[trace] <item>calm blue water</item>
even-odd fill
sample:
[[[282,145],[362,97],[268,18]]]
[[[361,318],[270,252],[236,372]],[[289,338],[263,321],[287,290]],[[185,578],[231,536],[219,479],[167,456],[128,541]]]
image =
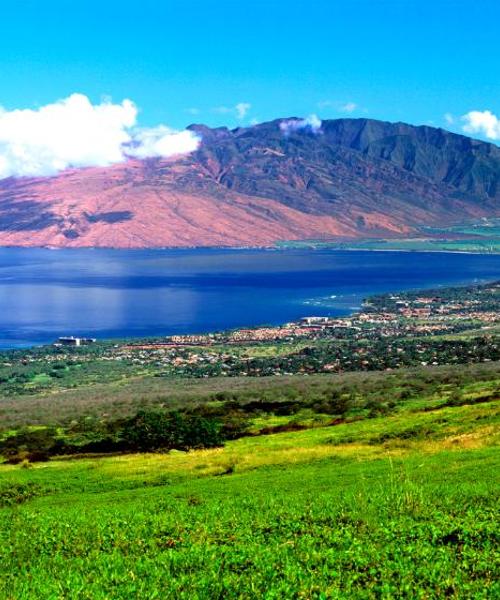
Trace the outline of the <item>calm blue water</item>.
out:
[[[310,314],[325,315],[346,314],[359,307],[364,297],[375,292],[400,290],[446,284],[500,279],[500,256],[424,253],[324,251],[208,250],[149,250],[145,251],[12,249],[0,249],[0,348],[19,347],[49,342],[61,335],[72,334],[102,338],[212,331],[239,326],[280,323]]]

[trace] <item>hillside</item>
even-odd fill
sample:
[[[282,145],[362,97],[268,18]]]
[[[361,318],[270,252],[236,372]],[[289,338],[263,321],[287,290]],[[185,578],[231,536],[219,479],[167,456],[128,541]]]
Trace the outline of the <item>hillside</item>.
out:
[[[249,246],[270,245],[280,240],[335,238],[349,240],[381,236],[392,237],[415,235],[422,225],[443,226],[484,217],[500,217],[500,147],[430,127],[422,127],[364,119],[343,119],[323,121],[319,130],[298,119],[279,120],[233,131],[225,128],[211,129],[202,125],[189,126],[203,138],[199,149],[190,155],[172,159],[133,160],[111,167],[70,170],[54,177],[0,180],[0,245],[81,247],[88,246],[138,247],[185,246]]]
[[[498,417],[499,364],[490,363],[487,368],[449,367],[446,373],[428,369],[418,373],[376,374],[376,379],[323,379],[323,412],[326,398],[339,400],[338,390],[355,397],[358,407],[341,417],[342,407],[332,408],[337,418],[305,410],[293,416],[269,412],[269,402],[251,415],[255,427],[286,425],[280,433],[242,437],[219,448],[112,456],[86,455],[77,460],[63,457],[32,465],[1,465],[0,470],[0,530],[3,566],[0,583],[5,598],[83,598],[95,600],[111,598],[351,598],[355,599],[424,598],[498,598],[499,587],[495,569],[497,557]],[[380,392],[390,394],[391,403],[384,402]],[[299,394],[303,388],[298,380],[294,386]],[[233,409],[245,408],[233,400]],[[293,391],[288,384],[282,393]]]
[[[5,598],[171,599],[244,598],[462,599],[498,597],[498,464],[500,381],[500,284],[470,286],[384,294],[368,298],[361,312],[341,322],[334,318],[326,328],[270,328],[265,342],[262,328],[196,336],[128,342],[109,341],[81,346],[52,346],[3,352],[0,367],[0,529],[2,564],[0,586]]]

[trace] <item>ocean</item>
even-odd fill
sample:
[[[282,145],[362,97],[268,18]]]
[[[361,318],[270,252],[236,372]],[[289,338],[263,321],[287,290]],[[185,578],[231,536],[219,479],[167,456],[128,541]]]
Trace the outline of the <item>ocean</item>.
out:
[[[0,252],[0,348],[24,347],[52,342],[61,335],[77,335],[101,338],[139,337],[214,331],[245,326],[282,323],[310,315],[345,315],[359,308],[364,297],[374,293],[485,281],[500,279],[500,255],[457,254],[449,253],[350,251],[327,250],[234,250],[212,249],[137,250],[79,249],[63,250],[2,248]]]

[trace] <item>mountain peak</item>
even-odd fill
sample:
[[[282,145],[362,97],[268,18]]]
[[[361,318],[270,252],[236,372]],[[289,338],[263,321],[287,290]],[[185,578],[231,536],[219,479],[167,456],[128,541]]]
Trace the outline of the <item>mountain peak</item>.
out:
[[[135,161],[111,167],[68,171],[57,177],[0,181],[0,244],[27,245],[144,247],[151,246],[213,246],[268,245],[284,239],[380,237],[409,235],[425,225],[445,225],[474,218],[500,216],[500,147],[433,127],[384,122],[366,118],[346,118],[322,121],[290,116],[246,128],[211,128],[199,123],[188,126],[202,141],[197,151],[176,159]]]

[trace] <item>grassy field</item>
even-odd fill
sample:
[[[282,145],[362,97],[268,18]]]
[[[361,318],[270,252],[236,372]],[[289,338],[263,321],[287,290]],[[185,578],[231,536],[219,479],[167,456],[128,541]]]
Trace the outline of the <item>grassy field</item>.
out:
[[[279,247],[289,248],[302,247],[328,248],[350,250],[385,250],[389,251],[450,252],[483,253],[500,253],[500,237],[494,237],[490,238],[477,236],[479,237],[460,239],[437,239],[423,237],[419,238],[397,239],[378,239],[349,242],[336,242],[320,241],[288,242],[280,244]]]
[[[142,598],[498,598],[498,496],[499,386],[498,369],[483,370],[481,379],[461,383],[460,396],[453,396],[445,377],[432,386],[433,370],[427,376],[428,389],[401,400],[390,414],[354,419],[326,427],[320,424],[305,430],[237,439],[220,448],[197,451],[54,459],[42,464],[0,467],[0,597],[12,600],[47,598],[121,599]],[[267,423],[280,418],[264,414],[257,417]],[[373,375],[380,390],[382,374]]]
[[[446,227],[422,227],[420,236],[404,239],[362,239],[358,241],[350,241],[340,242],[324,240],[311,240],[279,242],[276,246],[285,248],[320,247],[361,250],[436,251],[486,253],[500,253],[500,220],[491,218],[488,222],[484,220]]]

